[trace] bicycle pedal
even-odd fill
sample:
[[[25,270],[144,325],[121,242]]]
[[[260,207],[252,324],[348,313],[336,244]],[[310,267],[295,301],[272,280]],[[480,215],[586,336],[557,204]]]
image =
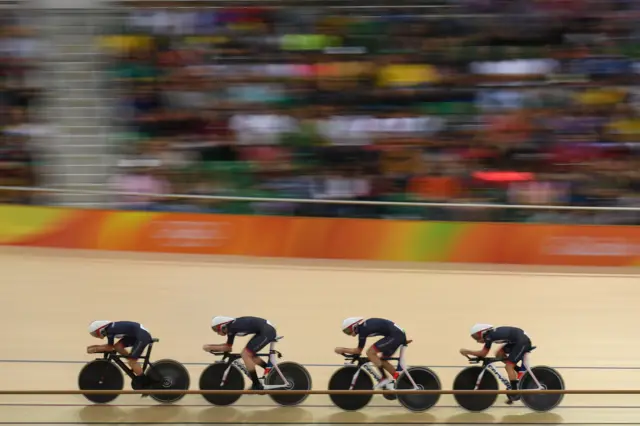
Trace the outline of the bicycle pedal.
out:
[[[257,385],[259,386],[253,385],[252,385],[250,389],[250,390],[255,391],[265,391],[264,386],[262,385]]]
[[[374,389],[374,390],[387,389],[394,384],[394,381],[387,378],[387,379],[380,380],[379,382],[375,384]]]
[[[521,397],[517,396],[519,397],[513,398],[507,398],[506,404],[511,405],[515,402],[517,402],[521,400]]]

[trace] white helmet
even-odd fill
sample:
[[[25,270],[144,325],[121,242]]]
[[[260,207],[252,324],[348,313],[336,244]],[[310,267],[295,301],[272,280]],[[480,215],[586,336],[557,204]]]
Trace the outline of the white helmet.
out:
[[[494,328],[492,325],[488,324],[481,323],[477,323],[472,326],[470,330],[470,335],[474,335],[478,333],[482,333],[489,330]]]
[[[96,320],[98,321],[93,321],[90,325],[88,330],[89,330],[90,335],[94,337],[102,337],[103,335],[103,331],[106,330],[107,326],[111,324],[114,321],[106,320]]]
[[[232,317],[222,316],[217,316],[212,319],[211,324],[211,328],[215,331],[221,331],[222,326],[223,326],[235,320],[236,319]]]
[[[342,331],[346,334],[352,334],[354,330],[355,327],[359,324],[364,321],[364,317],[350,317],[343,320],[342,325]]]

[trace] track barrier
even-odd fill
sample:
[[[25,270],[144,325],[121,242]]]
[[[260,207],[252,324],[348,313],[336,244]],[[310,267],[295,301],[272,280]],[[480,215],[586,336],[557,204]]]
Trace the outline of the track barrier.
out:
[[[277,395],[281,394],[292,395],[395,395],[403,394],[412,395],[485,395],[502,394],[507,395],[548,394],[583,395],[640,395],[640,389],[634,389],[566,390],[499,390],[415,390],[411,389],[407,390],[263,390],[259,391],[251,390],[188,390],[184,391],[168,390],[150,390],[0,390],[0,395],[153,395],[161,395],[165,394],[196,395],[214,394],[223,395]]]

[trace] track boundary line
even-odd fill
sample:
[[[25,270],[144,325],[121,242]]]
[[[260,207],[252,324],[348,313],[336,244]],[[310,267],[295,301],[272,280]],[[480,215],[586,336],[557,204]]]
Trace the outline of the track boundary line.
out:
[[[215,406],[211,404],[173,404],[169,406],[148,404],[111,404],[102,406],[89,403],[84,404],[60,403],[0,403],[0,407],[49,407],[53,408],[60,407],[100,407],[135,408],[156,407],[163,409],[162,407],[203,408],[210,408]],[[615,406],[584,405],[582,406],[558,406],[553,410],[566,409],[635,409],[640,410],[640,406]],[[234,404],[229,408],[278,408],[278,406],[273,404]],[[298,406],[298,408],[313,409],[319,409],[336,408],[334,405],[307,404]],[[393,405],[368,404],[366,408],[379,408],[383,409],[398,408]],[[502,409],[507,410],[522,409],[522,406],[492,406],[491,410]],[[461,407],[457,405],[436,405],[433,410],[442,408],[451,409],[460,409]]]
[[[422,425],[426,424],[433,425],[483,425],[506,424],[502,421],[489,422],[491,421],[482,422],[464,421],[465,422],[437,421],[429,421],[401,422],[395,421],[349,422],[345,421],[329,422],[276,422],[262,421],[248,422],[242,421],[242,424],[255,425],[353,425]],[[156,425],[237,425],[239,422],[218,422],[196,421],[164,422],[129,422],[125,421],[109,422],[45,422],[41,421],[35,422],[0,422],[0,425]],[[561,422],[562,425],[604,426],[610,425],[637,425],[637,422]],[[542,425],[554,425],[558,422],[518,422],[513,425],[539,426]]]
[[[85,364],[91,361],[75,360],[44,360],[22,359],[0,359],[0,364],[24,363],[27,364]],[[640,366],[634,367],[636,366],[556,366],[557,369],[574,370],[640,370]],[[301,364],[306,367],[317,368],[336,368],[341,367],[345,364],[335,364],[307,363],[309,364]],[[429,368],[440,369],[461,369],[466,367],[466,365],[429,365]],[[188,366],[206,366],[212,364],[211,362],[182,362],[183,365]]]
[[[0,246],[0,255],[16,256],[33,258],[52,257],[71,260],[76,259],[88,259],[99,262],[122,262],[150,264],[167,264],[186,267],[201,266],[224,268],[251,268],[322,271],[401,273],[420,273],[454,275],[514,275],[541,276],[611,278],[636,278],[640,276],[640,268],[632,266],[626,267],[601,267],[558,265],[487,264],[477,263],[457,263],[373,260],[328,259],[312,258],[253,257],[240,255],[227,255],[164,253],[91,249],[71,249],[44,247]]]

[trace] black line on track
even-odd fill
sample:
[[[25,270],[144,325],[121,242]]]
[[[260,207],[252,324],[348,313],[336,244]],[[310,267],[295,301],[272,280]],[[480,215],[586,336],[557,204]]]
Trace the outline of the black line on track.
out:
[[[17,359],[0,359],[0,364],[5,363],[18,363],[41,364],[85,364],[91,361],[73,360],[39,360]],[[640,366],[636,367],[630,366],[557,366],[556,369],[579,370],[640,370]],[[342,367],[344,364],[318,364],[310,363],[308,364],[302,364],[306,367],[311,367],[316,368],[320,367],[325,368],[335,368]],[[465,365],[431,365],[430,368],[439,369],[460,369],[465,368]],[[211,364],[211,362],[184,362],[183,365],[188,366],[206,366]]]
[[[156,407],[162,409],[166,407],[199,408],[210,408],[216,406],[211,404],[180,404],[164,405],[142,404],[110,404],[106,405],[94,404],[48,403],[0,403],[0,407],[50,407],[54,408],[71,407],[93,407],[142,408],[147,407],[151,408]],[[595,405],[589,405],[587,406],[558,406],[553,410],[568,409],[633,409],[640,410],[640,405],[636,406]],[[238,404],[227,407],[244,409],[251,408],[278,408],[278,406],[269,404]],[[337,408],[332,405],[321,405],[317,404],[313,405],[308,405],[304,404],[296,408],[323,409]],[[524,408],[521,406],[493,406],[492,410],[511,410]],[[392,405],[373,405],[367,405],[367,408],[381,408],[385,409],[394,408],[399,408]],[[436,405],[434,409],[444,408],[453,409],[462,409],[457,405]],[[285,410],[288,407],[281,407]]]
[[[397,422],[393,421],[377,422],[263,422],[200,422],[196,421],[166,422],[125,422],[120,421],[116,422],[0,422],[0,425],[235,425],[239,424],[256,425],[360,425],[488,425],[497,424],[518,426],[563,425],[605,426],[612,425],[638,425],[638,422],[524,422],[504,423],[500,421],[492,422],[454,422],[440,421],[432,422],[427,421],[421,422]]]

